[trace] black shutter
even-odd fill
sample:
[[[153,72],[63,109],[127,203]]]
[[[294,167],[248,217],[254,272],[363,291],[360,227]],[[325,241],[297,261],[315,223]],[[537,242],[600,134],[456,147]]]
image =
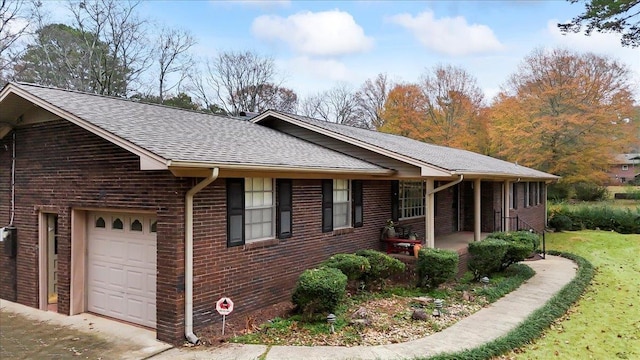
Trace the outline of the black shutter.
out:
[[[227,181],[227,244],[228,247],[243,245],[245,243],[244,208],[244,179],[240,178],[229,178]]]
[[[328,180],[324,179],[326,180],[322,180],[322,232],[329,232],[333,231],[333,180]]]
[[[360,180],[352,180],[352,192],[353,206],[352,211],[353,227],[363,227],[363,182]]]
[[[399,217],[400,210],[399,193],[399,181],[397,180],[393,180],[395,181],[391,181],[391,218],[394,222],[398,221]]]
[[[513,186],[513,198],[514,196],[513,203],[513,209],[518,209],[518,183],[514,183]]]
[[[279,179],[276,181],[277,195],[277,235],[279,239],[290,238],[292,235],[292,181],[288,179]]]

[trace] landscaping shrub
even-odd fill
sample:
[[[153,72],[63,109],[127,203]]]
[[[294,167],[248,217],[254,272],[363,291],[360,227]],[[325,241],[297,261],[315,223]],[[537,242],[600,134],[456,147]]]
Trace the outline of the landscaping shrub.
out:
[[[549,219],[549,226],[555,229],[555,231],[560,231],[571,230],[573,223],[570,217],[567,216],[562,214],[557,214],[555,215]]]
[[[292,301],[297,307],[298,311],[308,316],[321,313],[333,312],[345,295],[346,294],[347,276],[336,268],[322,267],[323,268],[309,269],[304,271],[298,279],[292,297]]]
[[[470,257],[468,264],[468,268],[474,274],[475,280],[500,270],[502,266],[502,262],[507,252],[509,245],[507,241],[498,239],[487,239],[477,242],[473,242],[468,245],[468,250]]]
[[[561,206],[551,211],[549,224],[558,231],[565,230],[584,230],[582,229],[614,231],[623,234],[640,234],[640,206],[634,212],[630,209],[618,209],[605,206]]]
[[[366,273],[370,271],[371,266],[367,258],[353,254],[335,254],[320,264],[322,266],[338,269],[345,275],[347,276],[348,280],[354,280],[361,279]]]
[[[528,231],[517,231],[513,232],[497,232],[489,234],[485,240],[502,240],[507,242],[507,249],[501,261],[501,265],[499,271],[503,271],[512,264],[522,261],[531,255],[540,246],[540,238],[538,234]]]
[[[417,274],[418,272],[419,285],[435,288],[446,281],[451,279],[457,274],[458,268],[459,256],[457,252],[451,250],[427,248],[425,249],[421,249],[418,254],[418,260],[416,266]]]
[[[363,280],[367,283],[371,283],[377,281],[387,279],[396,274],[404,272],[406,265],[401,261],[376,250],[361,250],[354,253],[357,255],[368,259],[370,266],[370,270],[364,274]]]
[[[586,201],[602,201],[607,199],[608,195],[608,191],[606,187],[591,183],[578,183],[574,185],[575,197],[577,200]]]

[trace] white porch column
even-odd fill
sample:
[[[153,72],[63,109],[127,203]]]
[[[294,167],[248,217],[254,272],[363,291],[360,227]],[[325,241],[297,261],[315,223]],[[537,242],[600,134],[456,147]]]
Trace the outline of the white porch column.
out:
[[[502,219],[504,227],[503,227],[502,231],[508,232],[509,230],[509,222],[506,218],[510,216],[510,205],[511,201],[510,197],[511,195],[510,190],[510,186],[511,182],[509,180],[505,180],[504,185],[503,198]]]
[[[481,179],[474,179],[474,241],[481,241]]]
[[[435,196],[433,192],[434,188],[434,179],[427,179],[426,182],[425,213],[425,243],[426,247],[431,248],[435,248],[435,226],[434,215],[435,213],[434,208],[435,202],[434,200]]]

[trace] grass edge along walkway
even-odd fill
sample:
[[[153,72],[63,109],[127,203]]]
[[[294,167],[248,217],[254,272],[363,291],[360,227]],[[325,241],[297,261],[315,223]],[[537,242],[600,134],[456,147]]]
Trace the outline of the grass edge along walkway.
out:
[[[574,261],[579,266],[576,275],[572,281],[566,285],[542,307],[535,311],[516,328],[504,336],[476,348],[459,352],[435,355],[426,359],[433,360],[474,360],[487,359],[498,356],[525,345],[537,338],[557,319],[565,314],[572,305],[579,300],[594,276],[595,270],[593,265],[584,258],[574,254],[564,252],[548,251],[547,254],[560,256]]]

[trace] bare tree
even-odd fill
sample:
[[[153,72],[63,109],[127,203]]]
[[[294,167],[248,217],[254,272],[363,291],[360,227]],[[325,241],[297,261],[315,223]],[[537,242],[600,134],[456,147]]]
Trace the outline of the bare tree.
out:
[[[243,111],[256,112],[258,108],[263,85],[268,84],[279,88],[279,84],[275,82],[276,70],[273,59],[269,57],[263,57],[251,51],[243,52],[224,52],[206,62],[207,68],[203,77],[197,75],[192,78],[197,95],[206,106],[217,105],[222,107],[226,113],[236,115]]]
[[[194,66],[194,62],[193,58],[189,52],[189,50],[196,42],[192,35],[186,30],[173,29],[165,27],[161,30],[156,47],[157,55],[157,60],[159,68],[158,79],[159,83],[158,92],[160,103],[162,103],[167,93],[180,86],[187,76],[190,69]],[[173,74],[177,75],[177,79],[175,79],[169,84],[169,77]]]
[[[393,86],[389,81],[386,74],[381,73],[374,79],[367,79],[356,93],[355,95],[358,114],[362,121],[367,124],[369,128],[378,129],[384,124],[384,120],[381,116],[390,90]]]
[[[96,92],[101,94],[123,96],[131,91],[140,75],[148,68],[151,62],[151,47],[146,35],[146,20],[139,18],[135,10],[140,1],[99,0],[83,0],[79,2],[70,0],[69,5],[73,18],[73,26],[79,29],[86,46],[92,67],[91,75],[97,86]],[[106,48],[98,45],[104,43]]]
[[[483,103],[483,93],[473,76],[461,68],[449,65],[445,66],[440,65],[433,68],[431,72],[425,73],[422,78],[421,86],[427,101],[426,117],[429,132],[432,137],[428,140],[441,145],[464,147],[459,143],[463,138],[459,134],[471,134],[478,119],[479,113]]]
[[[303,115],[341,124],[365,128],[369,127],[364,119],[358,116],[358,102],[355,94],[347,84],[342,83],[324,92],[309,96],[301,105],[301,111]]]
[[[0,83],[6,81],[11,76],[5,72],[12,67],[19,56],[21,52],[17,48],[18,41],[26,34],[29,24],[28,19],[25,15],[26,6],[24,0],[0,0]]]

